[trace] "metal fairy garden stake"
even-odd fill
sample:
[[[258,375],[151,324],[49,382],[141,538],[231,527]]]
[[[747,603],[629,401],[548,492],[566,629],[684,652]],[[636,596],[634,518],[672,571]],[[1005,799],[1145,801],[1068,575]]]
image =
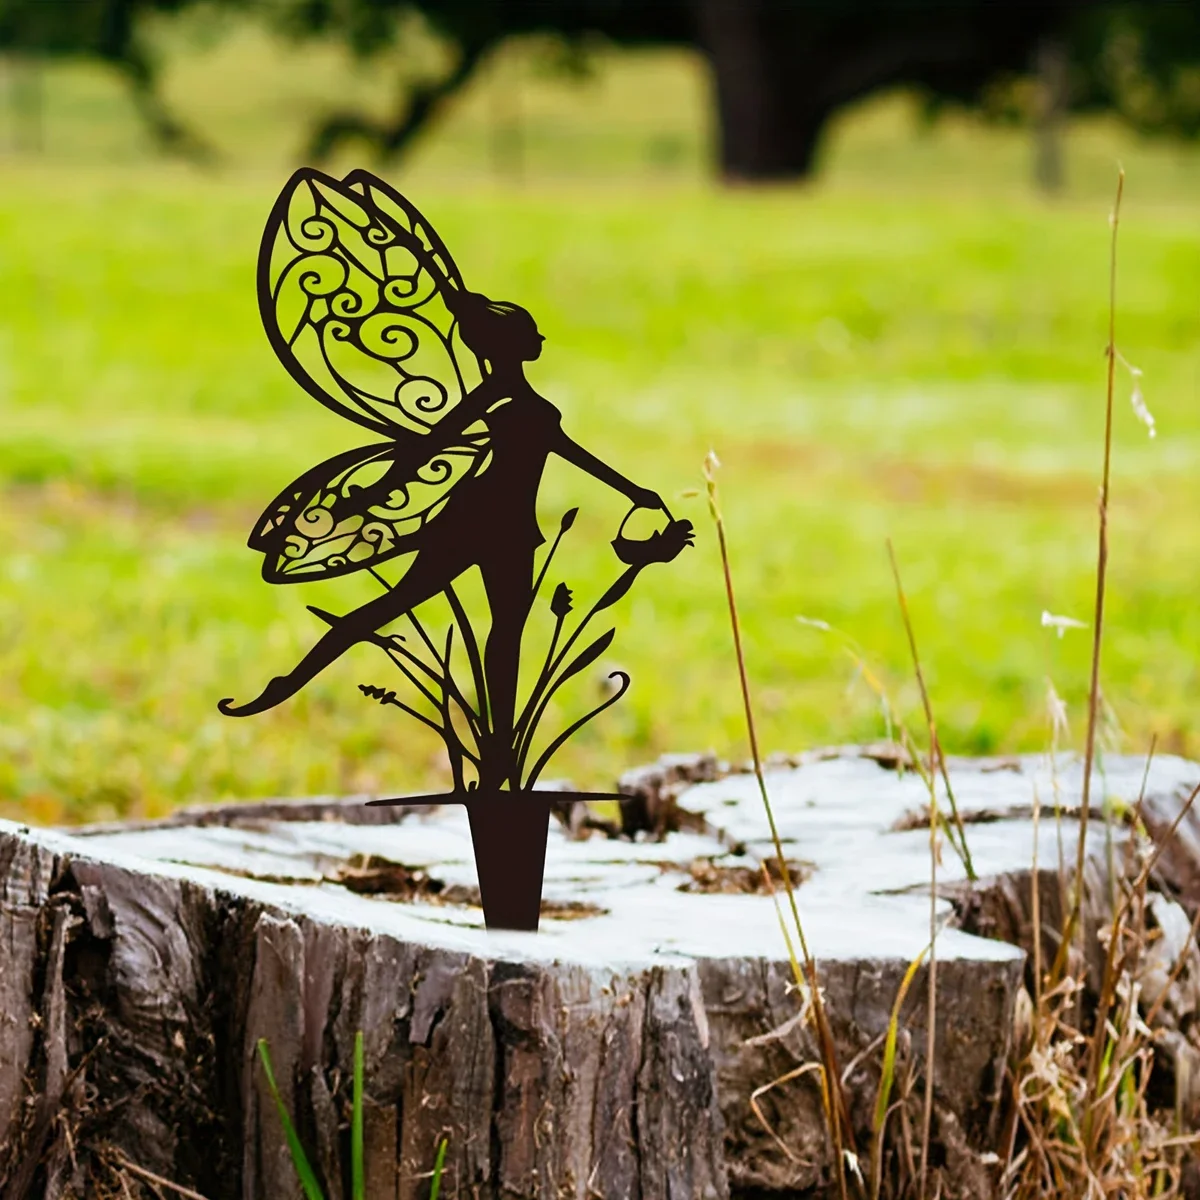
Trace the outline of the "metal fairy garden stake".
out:
[[[621,698],[631,680],[618,670],[612,695],[548,741],[538,736],[552,696],[606,652],[616,630],[588,639],[591,622],[625,595],[647,564],[672,561],[692,540],[691,522],[673,519],[659,495],[630,481],[566,435],[559,411],[525,379],[524,364],[539,357],[544,340],[528,310],[469,291],[438,233],[404,196],[367,171],[355,171],[339,180],[305,167],[293,174],[269,214],[260,249],[256,282],[260,311],[272,347],[289,374],[318,402],[386,439],[339,454],[307,471],[276,496],[254,528],[248,545],[264,555],[263,578],[270,583],[298,583],[369,571],[385,590],[343,617],[309,606],[328,627],[298,664],[245,704],[223,699],[218,708],[228,716],[251,716],[284,702],[360,641],[377,645],[404,677],[399,689],[360,684],[363,694],[433,728],[445,743],[454,782],[449,794],[371,803],[464,803],[468,811],[486,923],[493,928],[537,929],[550,805],[564,794],[533,790],[551,757],[573,733]],[[626,496],[633,506],[611,544],[624,569],[601,597],[575,621],[572,593],[560,582],[548,596],[554,626],[543,664],[527,697],[517,695],[522,636],[561,540],[572,528],[578,509],[567,512],[540,564],[536,501],[543,468],[554,453]],[[490,618],[482,640],[454,585],[472,567],[480,573]],[[624,536],[629,516],[639,508],[662,510],[666,526],[643,541]],[[441,596],[451,620],[435,630],[416,610]],[[390,584],[377,568],[401,555],[413,555],[400,579]],[[384,631],[403,618],[405,634]]]

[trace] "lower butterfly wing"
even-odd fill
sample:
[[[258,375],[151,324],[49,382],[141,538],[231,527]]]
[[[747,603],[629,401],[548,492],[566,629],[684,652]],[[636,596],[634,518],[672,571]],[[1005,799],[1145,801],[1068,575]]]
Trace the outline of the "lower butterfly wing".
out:
[[[262,515],[249,541],[250,547],[264,554],[263,578],[270,583],[289,583],[330,578],[377,566],[391,558],[417,549],[429,523],[443,511],[458,486],[486,470],[489,460],[487,429],[479,422],[451,444],[426,457],[414,452],[412,445],[390,442],[358,448],[338,455],[309,470],[282,491]]]

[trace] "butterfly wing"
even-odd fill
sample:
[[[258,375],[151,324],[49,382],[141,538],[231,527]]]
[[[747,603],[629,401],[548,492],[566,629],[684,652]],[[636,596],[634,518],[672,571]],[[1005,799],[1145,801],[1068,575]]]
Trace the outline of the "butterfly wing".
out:
[[[385,181],[362,169],[356,169],[344,177],[343,185],[362,196],[370,207],[397,228],[406,231],[426,252],[431,263],[454,291],[465,291],[458,268],[442,240],[428,221],[409,200]]]
[[[269,582],[288,583],[347,574],[416,548],[419,533],[443,508],[455,486],[488,466],[488,429],[478,420],[449,440],[436,427],[484,379],[483,365],[461,340],[452,306],[463,285],[457,266],[433,228],[408,200],[375,176],[360,170],[340,181],[310,168],[299,169],[288,182],[270,214],[261,244],[258,268],[259,309],[271,344],[291,376],[324,406],[394,440],[345,452],[307,471],[279,494],[262,516],[248,544],[265,555],[262,574]],[[432,444],[426,454],[420,444],[427,436]]]
[[[451,305],[462,284],[458,269],[432,227],[406,199],[377,178],[359,170],[342,182],[311,168],[302,168],[292,176],[271,210],[260,247],[257,282],[260,311],[272,347],[293,378],[319,402],[363,426],[393,437],[426,434],[483,380],[483,365],[461,340]]]
[[[478,422],[451,445],[428,460],[415,472],[401,460],[395,441],[361,447],[340,454],[307,471],[279,494],[263,513],[249,541],[250,548],[264,553],[263,578],[272,583],[292,583],[339,576],[377,565],[397,555],[416,549],[425,526],[442,511],[456,485],[487,467],[486,428]]]

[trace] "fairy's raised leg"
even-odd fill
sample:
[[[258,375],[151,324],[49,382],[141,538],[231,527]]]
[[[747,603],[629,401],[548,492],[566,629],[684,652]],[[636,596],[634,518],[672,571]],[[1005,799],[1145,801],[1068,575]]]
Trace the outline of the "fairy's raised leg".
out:
[[[272,678],[258,697],[241,706],[228,699],[220,700],[218,708],[226,716],[250,716],[270,709],[293,696],[319,673],[358,642],[368,638],[378,630],[443,590],[460,572],[449,567],[445,557],[420,551],[405,574],[394,588],[339,619],[318,641],[290,673]]]

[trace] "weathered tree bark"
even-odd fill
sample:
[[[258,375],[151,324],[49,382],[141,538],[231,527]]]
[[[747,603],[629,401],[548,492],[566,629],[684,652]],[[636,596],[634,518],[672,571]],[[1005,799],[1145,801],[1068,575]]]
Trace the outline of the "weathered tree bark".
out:
[[[348,1197],[348,1112],[354,1033],[365,1034],[368,1197],[424,1200],[438,1142],[449,1140],[443,1197],[494,1200],[627,1197],[646,1200],[826,1195],[831,1163],[814,1075],[783,1078],[818,1057],[756,862],[769,856],[764,818],[750,778],[703,758],[670,760],[624,780],[623,834],[566,805],[550,841],[541,934],[488,934],[481,926],[465,815],[456,808],[428,814],[322,802],[196,810],[161,823],[61,833],[0,824],[0,1198],[155,1196],[156,1176],[212,1200],[290,1200],[302,1196],[255,1048],[267,1038],[279,1083],[330,1200]],[[854,1119],[865,1139],[879,1075],[878,1044],[904,971],[928,940],[927,849],[919,781],[896,773],[893,752],[852,752],[779,764],[770,779],[780,824],[803,880],[798,896],[848,1080]],[[945,927],[939,935],[935,1134],[942,1196],[990,1196],[995,1182],[978,1156],[991,1148],[1012,1017],[1025,966],[1021,949],[952,926],[1028,941],[1030,763],[959,767],[955,785],[984,882],[969,889],[947,850]],[[1167,825],[1197,767],[1166,758],[1155,763],[1144,812]],[[912,1089],[924,1075],[924,987],[918,978],[904,1012],[899,1073]],[[1197,838],[1189,824],[1163,859],[1165,885],[1194,886]],[[1058,885],[1054,821],[1045,820],[1039,842],[1046,905]],[[1106,792],[1135,796],[1143,764],[1108,762]],[[1104,838],[1096,838],[1092,919],[1104,910]],[[1061,830],[1069,864],[1074,823]],[[1067,774],[1064,804],[1079,787]]]

